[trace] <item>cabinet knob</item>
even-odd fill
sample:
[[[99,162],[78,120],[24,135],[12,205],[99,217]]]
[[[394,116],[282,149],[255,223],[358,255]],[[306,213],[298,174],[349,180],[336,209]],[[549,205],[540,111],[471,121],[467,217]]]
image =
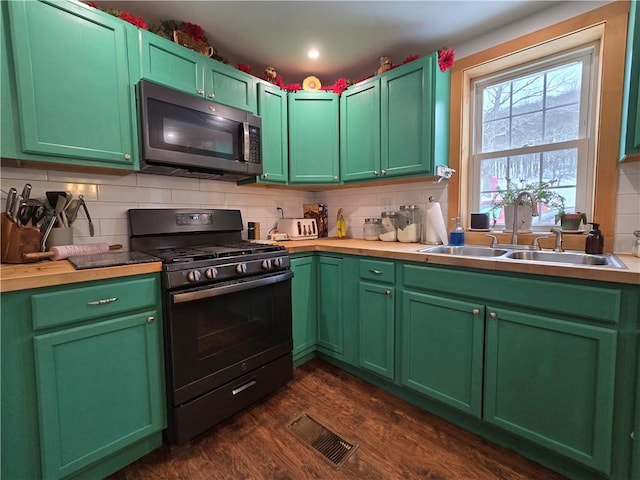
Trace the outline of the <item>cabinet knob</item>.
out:
[[[153,316],[149,316],[146,321],[149,324],[153,323],[155,319]]]
[[[479,309],[475,308],[472,311],[473,315],[479,315],[480,311]]]
[[[378,171],[374,170],[373,173],[375,176],[378,176]]]
[[[209,94],[208,97],[211,98],[215,98],[215,94],[213,92]]]
[[[381,175],[386,175],[386,170],[382,169],[381,171]]]
[[[131,155],[127,153],[128,154],[124,154],[124,159],[129,160],[131,159]]]
[[[496,318],[497,316],[498,315],[494,312],[490,312],[489,315],[492,318]]]
[[[334,176],[333,179],[334,181],[338,181],[338,176]]]
[[[262,176],[262,178],[266,178],[264,179],[268,178],[268,173],[264,173]]]
[[[391,291],[389,290],[387,290],[384,292],[386,296],[391,295]]]
[[[205,91],[204,93],[204,89],[199,89],[198,92],[198,94],[203,95],[204,95]]]

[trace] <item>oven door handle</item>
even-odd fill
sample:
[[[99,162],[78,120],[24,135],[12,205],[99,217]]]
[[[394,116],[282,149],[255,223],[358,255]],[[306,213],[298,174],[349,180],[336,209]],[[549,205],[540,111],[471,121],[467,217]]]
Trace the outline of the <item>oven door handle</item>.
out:
[[[289,280],[293,277],[293,272],[289,270],[272,276],[262,277],[258,279],[244,282],[214,287],[202,290],[172,294],[173,304],[183,303],[208,298],[215,297],[256,288]]]

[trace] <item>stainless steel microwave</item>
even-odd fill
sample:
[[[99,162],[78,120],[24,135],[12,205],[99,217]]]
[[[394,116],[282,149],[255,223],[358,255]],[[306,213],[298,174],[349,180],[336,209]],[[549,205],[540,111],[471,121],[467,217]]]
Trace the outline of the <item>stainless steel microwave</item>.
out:
[[[136,91],[139,117],[141,157],[140,162],[141,172],[159,174],[235,181],[262,175],[261,118],[247,112],[184,93],[143,79],[138,83]]]

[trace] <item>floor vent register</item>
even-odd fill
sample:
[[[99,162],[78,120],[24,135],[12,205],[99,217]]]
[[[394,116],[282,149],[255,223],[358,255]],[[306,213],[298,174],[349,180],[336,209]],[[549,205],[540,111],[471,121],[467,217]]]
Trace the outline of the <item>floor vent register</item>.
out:
[[[330,462],[337,469],[342,465],[357,448],[357,444],[348,442],[313,419],[308,414],[304,413],[289,425],[290,430]]]

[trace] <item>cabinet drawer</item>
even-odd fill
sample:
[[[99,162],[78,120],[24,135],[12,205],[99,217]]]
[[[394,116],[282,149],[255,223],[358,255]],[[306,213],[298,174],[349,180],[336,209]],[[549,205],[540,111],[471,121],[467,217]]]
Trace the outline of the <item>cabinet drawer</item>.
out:
[[[393,262],[376,260],[364,260],[360,260],[360,278],[366,280],[371,280],[379,282],[394,283],[395,281],[395,266]]]
[[[72,288],[58,289],[44,293],[31,295],[32,317],[34,330],[77,322],[144,308],[155,308],[159,302],[159,285],[157,277],[149,277],[113,282],[93,282],[88,286]]]
[[[523,308],[532,308],[590,319],[607,323],[618,323],[620,317],[622,292],[614,288],[602,288],[571,283],[564,279],[556,281],[549,279],[544,280],[478,273],[466,271],[413,265],[404,265],[404,286],[412,288],[475,297],[485,301],[501,302],[517,305]]]

